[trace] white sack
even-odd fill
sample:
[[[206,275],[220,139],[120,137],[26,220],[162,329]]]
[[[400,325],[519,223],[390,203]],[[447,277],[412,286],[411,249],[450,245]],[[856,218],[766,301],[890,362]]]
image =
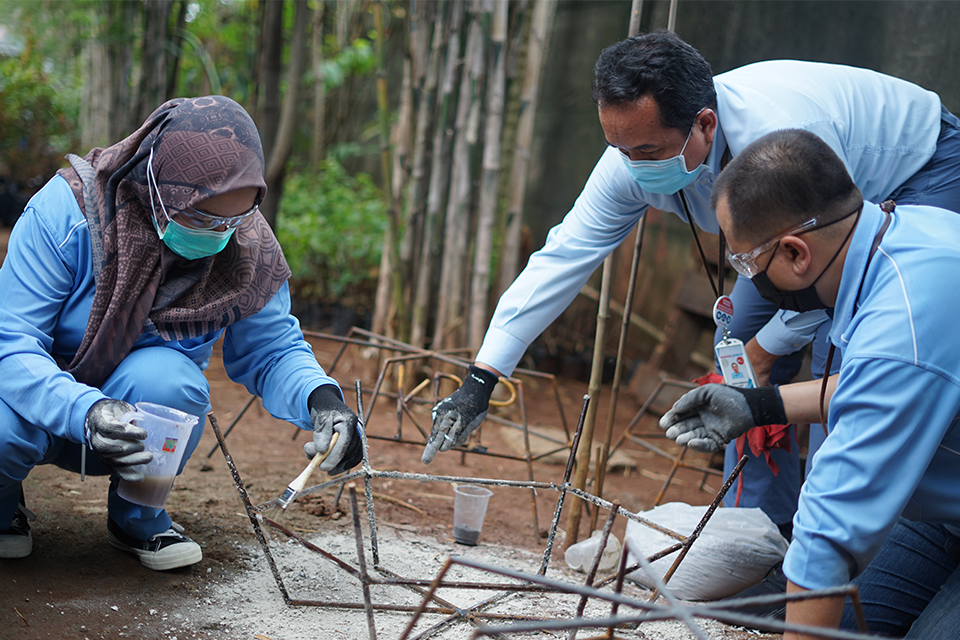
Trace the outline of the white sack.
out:
[[[666,586],[678,598],[686,600],[713,600],[733,595],[759,582],[773,566],[782,560],[788,545],[776,526],[760,508],[718,508]],[[682,535],[691,535],[708,508],[675,502],[658,506],[638,515]],[[636,522],[628,520],[625,535],[630,550],[647,557],[668,547],[678,541]],[[678,551],[652,563],[651,569],[661,580],[678,555]],[[642,568],[627,576],[633,581],[650,589],[655,585]],[[628,562],[633,565],[638,560],[631,554]]]

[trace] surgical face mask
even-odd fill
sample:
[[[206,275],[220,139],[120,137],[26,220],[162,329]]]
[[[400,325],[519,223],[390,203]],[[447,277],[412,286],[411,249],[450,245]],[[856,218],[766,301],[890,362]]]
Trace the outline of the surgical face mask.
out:
[[[151,217],[160,238],[172,251],[189,260],[195,260],[217,254],[225,248],[236,228],[229,228],[224,231],[193,229],[170,220],[165,230],[161,232],[155,217]]]
[[[147,177],[152,213],[151,219],[160,239],[166,246],[179,255],[189,260],[195,260],[215,255],[224,249],[236,229],[232,227],[220,232],[214,229],[194,229],[175,222],[167,212],[166,208],[162,201],[153,172],[152,162],[153,152],[152,147],[147,166]],[[156,210],[153,197],[154,191],[161,210],[167,222],[166,228],[161,232],[157,219]]]
[[[621,154],[624,163],[630,175],[640,187],[649,192],[669,195],[674,194],[695,181],[705,167],[704,163],[700,164],[692,171],[688,171],[683,153],[692,133],[692,126],[679,155],[663,160],[635,161],[625,155]]]
[[[767,274],[768,269],[779,246],[779,240],[765,269],[751,278],[751,282],[755,285],[761,297],[781,309],[803,313],[809,311],[829,308],[821,300],[816,290],[815,285],[836,259],[855,229],[857,224],[854,224],[849,231],[833,256],[826,266],[812,283],[803,289],[792,291],[781,291],[775,287]],[[832,222],[839,222],[856,212],[859,220],[859,214],[862,209],[862,205],[861,208]],[[833,223],[828,223],[821,228]]]

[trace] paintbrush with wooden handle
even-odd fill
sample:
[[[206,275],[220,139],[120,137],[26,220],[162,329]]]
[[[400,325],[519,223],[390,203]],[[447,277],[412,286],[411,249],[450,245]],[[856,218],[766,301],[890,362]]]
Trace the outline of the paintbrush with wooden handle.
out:
[[[316,454],[305,468],[288,486],[278,500],[279,505],[281,509],[286,509],[304,487],[308,479],[319,465],[333,449],[340,435],[338,432],[334,432],[329,445],[325,452]]]

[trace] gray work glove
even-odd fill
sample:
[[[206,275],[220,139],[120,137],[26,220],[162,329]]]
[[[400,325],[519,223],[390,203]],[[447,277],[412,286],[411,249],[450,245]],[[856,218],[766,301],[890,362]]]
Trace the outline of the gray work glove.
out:
[[[422,456],[422,462],[427,465],[433,460],[438,451],[446,451],[465,442],[469,436],[481,423],[488,413],[489,400],[499,377],[490,371],[471,365],[466,378],[459,389],[436,405],[432,412],[433,421],[432,430]]]
[[[357,426],[360,418],[342,401],[338,388],[333,385],[325,385],[313,390],[308,399],[311,421],[314,429],[313,440],[304,445],[304,452],[310,458],[328,450],[334,431],[340,434],[334,449],[318,467],[331,475],[337,475],[355,466],[362,461],[362,443]]]
[[[707,384],[684,394],[660,420],[660,427],[666,430],[666,436],[680,445],[704,452],[720,451],[728,443],[756,426],[787,423],[787,419],[777,386],[747,389],[718,384]]]
[[[126,421],[121,421],[121,417],[126,413],[136,411],[134,406],[121,400],[105,398],[93,404],[85,416],[85,427],[90,445],[97,456],[121,478],[130,482],[141,482],[145,476],[134,466],[148,463],[153,459],[153,455],[145,450],[144,441],[148,434],[146,430]]]

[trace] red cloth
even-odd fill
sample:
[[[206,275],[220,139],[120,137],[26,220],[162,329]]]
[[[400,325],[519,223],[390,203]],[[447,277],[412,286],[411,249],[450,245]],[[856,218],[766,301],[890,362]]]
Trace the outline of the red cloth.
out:
[[[754,456],[764,455],[767,464],[776,476],[779,472],[779,467],[772,458],[770,452],[776,449],[782,449],[791,452],[790,424],[780,424],[778,425],[764,425],[755,427],[736,439],[736,446],[738,458],[743,456],[745,445],[749,442],[750,449]],[[724,384],[723,377],[715,372],[711,372],[692,381],[700,386],[713,383]],[[738,482],[737,498],[734,506],[739,506],[740,497],[742,493],[742,482]]]

